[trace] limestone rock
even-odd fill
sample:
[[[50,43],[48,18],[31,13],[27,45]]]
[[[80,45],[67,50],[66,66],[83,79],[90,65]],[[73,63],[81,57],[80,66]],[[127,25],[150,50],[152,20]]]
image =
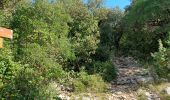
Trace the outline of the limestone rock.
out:
[[[68,95],[64,94],[60,94],[57,96],[63,100],[70,100],[71,99]]]
[[[145,93],[145,94],[147,98],[147,100],[160,100],[160,98],[157,94],[148,92]]]
[[[160,82],[164,82],[167,83],[168,81],[168,79],[163,78],[159,79]]]
[[[82,97],[82,100],[90,100],[90,97]]]
[[[170,87],[167,87],[165,90],[166,94],[170,95]]]
[[[154,78],[149,76],[148,77],[138,76],[140,77],[136,77],[138,78],[136,79],[139,84],[143,84],[152,83],[154,82]]]

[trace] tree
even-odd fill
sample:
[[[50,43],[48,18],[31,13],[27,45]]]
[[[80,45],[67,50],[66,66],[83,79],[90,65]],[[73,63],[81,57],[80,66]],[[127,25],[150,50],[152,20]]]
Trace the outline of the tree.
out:
[[[87,0],[87,6],[89,11],[95,15],[96,14],[96,10],[97,11],[101,8],[103,7],[104,0]]]
[[[71,45],[68,38],[67,39],[68,33],[68,28],[69,28],[67,24],[70,20],[69,16],[61,6],[58,2],[58,4],[54,3],[49,3],[48,0],[41,1],[37,0],[32,4],[24,6],[24,5],[19,6],[16,10],[14,14],[13,18],[11,22],[11,26],[14,31],[14,38],[16,50],[15,58],[23,63],[29,64],[34,67],[40,68],[41,70],[48,67],[52,67],[60,65],[64,65],[67,60],[67,59],[71,59],[74,55],[71,50]]]
[[[106,45],[113,49],[114,43],[114,39],[115,41],[117,37],[119,33],[118,34],[119,30],[117,29],[121,26],[119,26],[122,18],[123,16],[123,11],[118,8],[113,8],[115,9],[110,10],[107,15],[107,19],[101,24],[103,25],[100,25],[101,31],[101,44]]]
[[[121,20],[124,15],[123,11],[118,8],[110,9],[104,9],[102,8],[97,11],[99,11],[98,13],[100,14],[96,14],[96,15],[98,19],[99,20],[98,25],[100,29],[100,43],[95,55],[95,59],[98,60],[102,61],[106,61],[110,59],[110,56],[114,49],[115,52],[118,47],[119,41],[119,37],[121,37],[121,25],[120,27]]]
[[[8,10],[6,9],[10,10],[14,10],[14,9],[18,4],[18,3],[22,2],[26,2],[26,0],[5,0],[1,0],[0,3],[0,9],[3,9]],[[29,0],[27,0],[27,1],[31,1]]]
[[[97,45],[99,42],[99,35],[98,22],[96,18],[90,13],[86,5],[80,0],[71,0],[73,1],[67,0],[63,0],[62,2],[67,5],[64,5],[66,10],[70,15],[72,19],[72,22],[68,23],[70,30],[68,36],[71,42],[72,46],[72,48],[74,51],[76,58],[75,60],[71,60],[69,66],[77,71],[79,71],[82,66],[86,67],[87,68],[89,67],[89,63],[93,62],[92,61],[92,59],[91,55],[95,53],[97,46]],[[69,4],[67,3],[65,2],[69,2]]]
[[[125,49],[133,52],[134,50],[138,52],[139,53],[143,53],[145,57],[146,56],[150,55],[150,52],[153,52],[158,50],[158,44],[157,42],[160,38],[166,45],[165,40],[166,42],[166,37],[168,37],[169,25],[170,24],[169,7],[170,1],[168,0],[163,0],[165,1],[159,0],[139,0],[133,3],[132,4],[131,9],[129,10],[124,18],[124,23],[126,32],[125,33],[123,37],[124,37],[123,43],[125,44],[124,47],[129,47],[127,48],[123,48]]]

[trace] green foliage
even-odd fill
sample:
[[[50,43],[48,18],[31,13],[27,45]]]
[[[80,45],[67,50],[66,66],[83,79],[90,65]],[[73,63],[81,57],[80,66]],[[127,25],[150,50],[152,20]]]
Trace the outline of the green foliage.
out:
[[[9,82],[10,81],[14,78],[17,72],[20,67],[20,64],[17,63],[12,61],[12,52],[8,49],[1,49],[0,52],[0,89],[2,85],[3,86],[4,84],[8,84]]]
[[[4,18],[3,14],[4,15],[2,11],[0,9],[0,24],[2,27],[3,24]]]
[[[164,45],[167,35],[168,35],[170,19],[169,14],[169,7],[170,1],[168,0],[163,0],[165,1],[159,0],[137,0],[131,5],[130,9],[126,12],[126,16],[123,18],[124,30],[123,38],[121,40],[122,46],[127,52],[125,53],[130,53],[136,56],[136,52],[141,55],[137,57],[140,58],[148,58],[150,54],[150,52],[154,52],[158,50],[157,40],[161,39]],[[134,53],[132,52],[135,51]]]
[[[64,71],[58,66],[51,68],[49,68],[46,72],[38,70],[36,69],[38,68],[34,68],[27,64],[28,65],[23,65],[17,62],[14,62],[12,56],[10,49],[1,49],[0,52],[1,52],[0,57],[0,98],[11,99],[15,99],[19,100],[24,99],[24,100],[35,99],[44,99],[42,100],[51,99],[54,97],[57,97],[57,91],[52,88],[49,83],[49,80],[52,79],[58,79],[63,78]]]
[[[73,88],[74,86],[74,91],[77,92],[85,92],[86,91],[86,87],[81,81],[77,80],[74,81],[74,85]]]
[[[34,69],[30,68],[30,66],[22,65],[19,63],[13,61],[12,53],[11,53],[10,49],[1,49],[0,52],[1,52],[0,57],[0,95],[1,93],[0,98],[11,99],[25,99],[27,100],[32,98],[33,99],[38,98],[38,99],[43,97],[46,98],[50,96],[50,93],[46,92],[46,86],[42,80],[44,80],[45,79],[41,76],[40,78],[40,73],[38,72]]]
[[[111,51],[110,51],[108,46],[100,46],[96,49],[96,53],[93,55],[93,58],[97,61],[108,61],[110,58]]]
[[[93,66],[94,73],[98,73],[99,74],[107,81],[111,81],[116,77],[117,73],[115,68],[113,64],[112,63],[107,61],[108,62],[103,62],[97,61],[99,62],[95,62]]]
[[[14,30],[15,40],[14,38],[15,44],[16,48],[17,46],[15,58],[25,63],[28,63],[36,67],[47,67],[55,66],[51,64],[53,64],[56,62],[59,64],[64,65],[68,58],[69,59],[74,59],[74,54],[71,49],[71,45],[68,38],[67,39],[68,32],[68,28],[67,23],[70,19],[69,16],[61,6],[61,5],[55,3],[51,4],[46,1],[41,2],[37,1],[32,5],[24,6],[19,6],[15,13],[11,22],[11,26]]]
[[[91,55],[94,54],[98,46],[97,45],[99,42],[99,35],[100,37],[98,26],[98,22],[94,16],[90,13],[87,7],[83,3],[81,0],[63,0],[62,3],[70,2],[66,5],[64,4],[64,7],[69,14],[72,20],[72,21],[68,23],[69,27],[70,27],[69,34],[68,34],[71,44],[71,46],[76,57],[76,59],[72,60],[70,60],[70,62],[68,65],[70,68],[76,70],[74,71],[78,71],[80,70],[82,66],[89,67],[89,63],[91,63],[92,59]]]
[[[10,83],[4,85],[1,89],[0,94],[1,92],[1,98],[10,99],[16,99],[20,100],[22,99],[26,100],[35,99],[40,99],[44,100],[53,98],[54,97],[58,95],[53,93],[54,92],[56,93],[56,91],[54,91],[51,89],[48,83],[49,82],[46,82],[45,78],[40,75],[42,74],[38,72],[31,68],[23,67],[19,66],[21,67],[17,74],[14,78],[14,79],[9,82]],[[51,90],[48,90],[49,89]]]
[[[102,92],[106,90],[107,89],[107,85],[106,84],[101,77],[101,76],[96,74],[92,75],[88,75],[86,72],[82,71],[79,73],[78,72],[78,77],[74,80],[73,85],[75,93],[76,92]]]
[[[160,97],[162,100],[170,100],[170,96],[166,94],[165,96],[165,94],[161,94]]]
[[[103,75],[110,71],[108,70],[114,71],[109,64],[103,63],[103,70],[107,69],[107,71],[103,71],[98,67],[101,71],[100,73],[96,71],[94,75],[89,75],[89,70],[77,72],[73,71],[79,71],[83,65],[87,70],[97,59],[93,56],[97,52],[98,57],[103,56],[102,61],[106,61],[110,59],[110,50],[105,51],[110,48],[102,46],[98,48],[98,45],[100,41],[100,30],[98,25],[100,13],[97,14],[97,10],[99,10],[101,2],[97,2],[97,5],[93,5],[94,1],[90,3],[91,8],[87,7],[81,0],[66,0],[50,2],[47,0],[35,0],[34,2],[27,0],[17,0],[13,1],[7,0],[3,0],[3,6],[0,0],[0,7],[2,6],[0,13],[0,25],[5,27],[10,28],[14,31],[14,37],[12,41],[5,41],[5,48],[0,50],[0,98],[3,99],[31,100],[34,99],[49,100],[57,98],[57,91],[51,83],[51,81],[55,81],[58,84],[62,84],[66,87],[73,87],[75,92],[104,92],[108,85],[104,82],[103,78],[107,79],[107,75]],[[68,70],[73,68],[74,66],[79,70]],[[107,43],[111,45],[111,38]],[[110,80],[112,76],[108,76]],[[105,12],[101,15],[104,16]],[[67,69],[67,73],[64,69]]]
[[[100,27],[100,33],[101,31],[100,36],[100,45],[108,46],[110,49],[115,49],[113,48],[115,44],[114,43],[114,42],[119,35],[120,34],[118,28],[120,27],[120,23],[122,18],[124,15],[124,13],[119,9],[121,8],[116,8],[118,7],[114,8],[113,10],[108,9],[108,11],[106,15],[106,18],[104,19],[100,19],[104,22],[101,22]]]
[[[82,60],[83,58],[83,61],[88,63],[89,61],[90,59],[91,61],[90,55],[94,54],[97,47],[97,45],[99,42],[98,38],[99,36],[97,25],[97,21],[96,21],[91,17],[90,16],[88,17],[84,20],[80,21],[76,21],[71,25],[74,26],[71,30],[70,35],[71,33],[71,43],[74,45],[72,45],[74,49],[75,55],[78,56],[77,60],[81,58]],[[77,20],[76,18],[75,20]],[[75,27],[76,26],[78,27]],[[80,30],[82,31],[79,31]]]
[[[15,3],[19,3],[19,2],[24,0],[17,0],[13,1],[9,0],[1,0],[0,3],[0,9],[4,9],[9,7],[9,6],[13,6],[11,8],[17,4]],[[12,4],[13,4],[14,5],[12,5]]]
[[[162,77],[167,78],[170,73],[170,69],[168,68],[170,63],[169,61],[170,59],[170,53],[168,49],[164,48],[161,40],[159,40],[159,52],[157,52],[153,54],[152,53],[152,58],[153,56],[155,63],[154,61],[154,66],[156,70],[156,71],[160,77]]]

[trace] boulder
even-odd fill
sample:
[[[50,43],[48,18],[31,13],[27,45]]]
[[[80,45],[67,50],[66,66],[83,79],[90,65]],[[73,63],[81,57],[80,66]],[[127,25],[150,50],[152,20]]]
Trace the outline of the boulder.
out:
[[[147,100],[160,100],[160,98],[157,94],[148,92],[145,93],[145,94],[147,98]]]
[[[136,79],[137,83],[141,84],[145,84],[152,83],[154,82],[154,78],[149,76],[148,77],[138,76]]]
[[[170,95],[170,87],[168,87],[165,89],[165,93],[169,95]]]

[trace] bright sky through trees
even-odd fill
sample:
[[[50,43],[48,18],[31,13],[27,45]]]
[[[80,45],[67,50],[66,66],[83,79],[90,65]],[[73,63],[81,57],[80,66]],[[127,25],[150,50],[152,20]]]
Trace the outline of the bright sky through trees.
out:
[[[128,5],[130,5],[131,1],[129,0],[103,0],[104,2],[104,6],[108,8],[111,8],[118,7],[122,9],[123,9]],[[87,0],[84,0],[84,2],[87,2]]]
[[[122,9],[123,9],[128,5],[130,5],[130,0],[105,0],[105,3],[104,3],[106,7],[112,8],[117,6],[121,8]]]

